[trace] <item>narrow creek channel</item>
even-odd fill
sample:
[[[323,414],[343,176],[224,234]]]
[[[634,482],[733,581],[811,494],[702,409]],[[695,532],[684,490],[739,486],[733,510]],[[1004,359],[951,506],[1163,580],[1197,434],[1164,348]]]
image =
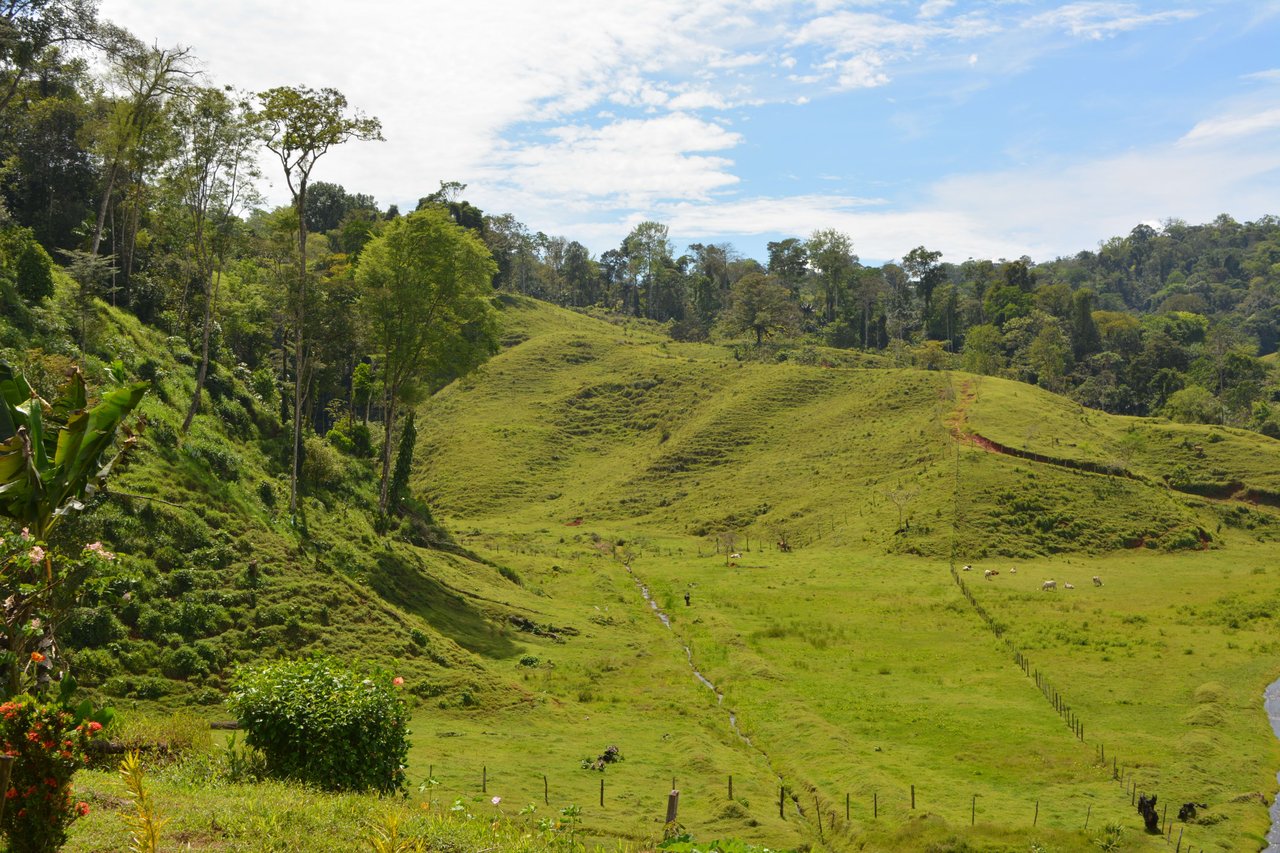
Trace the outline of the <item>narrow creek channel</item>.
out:
[[[1266,690],[1264,696],[1264,707],[1274,732],[1280,739],[1280,680],[1276,680]],[[1270,811],[1272,822],[1271,828],[1267,836],[1268,844],[1263,853],[1280,853],[1280,793],[1278,792],[1276,800],[1272,805]],[[1276,776],[1280,782],[1280,772]]]
[[[667,629],[673,631],[669,616],[661,609],[648,588],[634,573],[629,565],[624,564],[624,568],[632,577],[643,597]],[[714,694],[718,705],[723,705],[724,695],[697,667],[693,659],[692,650],[688,645],[681,643],[693,675],[700,683]],[[728,713],[730,727],[745,743],[754,747],[750,737],[744,734],[739,727],[735,712],[729,708]]]
[[[623,563],[624,567],[635,583],[644,599],[663,625],[676,637],[669,615],[662,610],[654,598],[648,586],[635,573],[629,564]],[[696,680],[715,695],[718,705],[724,707],[724,693],[698,669],[694,661],[691,648],[677,637],[684,651],[691,671]],[[731,730],[749,747],[761,756],[771,766],[771,759],[764,749],[758,746],[740,729],[735,712],[731,709],[726,709]],[[810,818],[793,789],[788,796],[791,807],[799,818],[808,822]],[[831,850],[823,839],[819,828],[818,844],[822,850]],[[786,785],[781,776],[776,776],[779,785]],[[819,812],[818,821],[822,820]]]

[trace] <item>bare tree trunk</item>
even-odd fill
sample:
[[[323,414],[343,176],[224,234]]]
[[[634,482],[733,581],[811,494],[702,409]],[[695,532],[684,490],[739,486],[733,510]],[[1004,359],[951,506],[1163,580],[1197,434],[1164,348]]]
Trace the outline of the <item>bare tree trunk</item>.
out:
[[[386,514],[389,498],[389,480],[391,467],[393,432],[396,411],[395,399],[393,395],[389,393],[385,395],[384,444],[382,451],[382,467],[379,497],[379,508],[380,514]]]
[[[202,348],[201,362],[197,373],[196,384],[191,403],[181,428],[183,435],[187,432],[200,406],[202,392],[207,376],[208,368],[213,307],[216,301],[220,285],[221,271],[221,259],[220,259],[212,292],[206,289],[206,294],[203,323]]]
[[[304,333],[306,288],[306,224],[305,220],[306,182],[304,178],[300,184],[297,202],[299,245],[299,287],[295,323],[295,387],[292,460],[290,484],[290,513],[295,515],[297,508],[297,495],[302,443],[302,416],[305,364],[305,337]]]
[[[118,168],[118,158],[113,160],[112,164],[108,172],[108,179],[100,205],[91,248],[91,254],[97,256],[112,194],[114,190],[114,184]]]

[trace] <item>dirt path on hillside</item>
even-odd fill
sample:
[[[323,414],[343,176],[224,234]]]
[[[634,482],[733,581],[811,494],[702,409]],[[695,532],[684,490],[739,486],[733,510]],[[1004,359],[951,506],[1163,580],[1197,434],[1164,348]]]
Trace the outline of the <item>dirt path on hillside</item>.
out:
[[[958,444],[977,447],[988,452],[1071,470],[1122,478],[1217,503],[1242,504],[1252,507],[1280,508],[1280,495],[1232,481],[1211,489],[1206,486],[1181,488],[1161,479],[1134,472],[1122,466],[1050,456],[1003,444],[980,434],[970,428],[967,423],[967,412],[978,396],[968,379],[960,384],[955,393],[956,405],[946,419],[945,424],[952,439]]]

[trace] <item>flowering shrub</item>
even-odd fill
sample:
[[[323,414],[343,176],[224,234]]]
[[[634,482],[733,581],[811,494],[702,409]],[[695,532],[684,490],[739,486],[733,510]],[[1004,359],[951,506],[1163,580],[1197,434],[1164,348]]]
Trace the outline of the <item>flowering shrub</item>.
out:
[[[67,827],[76,819],[89,813],[88,804],[74,800],[70,779],[75,770],[84,764],[87,744],[104,728],[100,722],[86,719],[58,703],[45,703],[23,695],[0,705],[0,750],[14,759],[9,787],[4,793],[6,803],[0,826],[8,837],[10,853],[52,853],[65,844]]]
[[[405,782],[404,766],[408,748],[407,709],[390,675],[379,670],[358,671],[329,658],[318,657],[305,660],[277,663],[240,670],[229,697],[229,704],[247,733],[246,742],[264,753],[267,771],[272,776],[301,780],[329,790],[375,790],[387,794],[403,789]]]
[[[0,694],[10,697],[25,693],[43,693],[65,669],[53,631],[81,594],[89,591],[100,598],[118,577],[114,569],[115,555],[98,542],[86,545],[75,558],[56,552],[23,527],[20,531],[0,535],[0,597],[3,601],[3,621],[0,625],[0,669],[7,674],[0,682]]]

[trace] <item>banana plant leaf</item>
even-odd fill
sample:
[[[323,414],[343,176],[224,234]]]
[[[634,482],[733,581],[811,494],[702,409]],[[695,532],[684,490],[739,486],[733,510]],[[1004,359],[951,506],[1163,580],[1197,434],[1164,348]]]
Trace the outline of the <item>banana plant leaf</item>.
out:
[[[95,406],[86,410],[87,395],[83,379],[76,370],[62,387],[52,407],[30,392],[30,386],[6,364],[0,361],[0,515],[28,525],[39,538],[44,538],[58,518],[70,510],[82,508],[84,500],[99,488],[118,457],[137,441],[131,434],[116,446],[116,439],[126,417],[138,406],[150,383],[139,383],[106,392]]]

